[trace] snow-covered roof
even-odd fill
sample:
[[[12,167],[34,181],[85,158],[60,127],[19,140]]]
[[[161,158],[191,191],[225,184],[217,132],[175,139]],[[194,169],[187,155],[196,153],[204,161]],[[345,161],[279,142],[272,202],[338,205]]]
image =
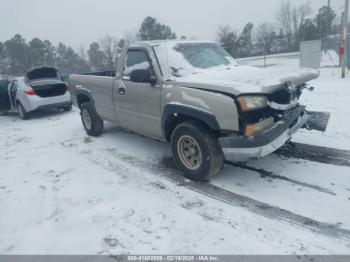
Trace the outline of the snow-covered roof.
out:
[[[183,40],[180,39],[176,40],[159,40],[145,41],[141,41],[137,42],[130,46],[137,46],[141,44],[142,45],[148,45],[152,46],[165,44],[167,43],[174,44],[183,43],[181,44],[187,43],[189,44],[194,43],[192,44],[199,43],[216,43],[216,42],[209,40]]]

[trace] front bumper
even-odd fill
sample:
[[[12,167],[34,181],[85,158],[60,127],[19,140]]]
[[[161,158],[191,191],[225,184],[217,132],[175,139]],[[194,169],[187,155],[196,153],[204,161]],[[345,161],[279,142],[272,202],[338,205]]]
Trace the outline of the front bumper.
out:
[[[254,158],[260,158],[268,155],[274,152],[283,146],[287,142],[289,141],[294,134],[308,122],[310,115],[305,111],[305,107],[300,106],[284,119],[276,123],[274,127],[264,132],[253,137],[237,136],[223,137],[218,139],[226,159],[227,161],[244,162]]]

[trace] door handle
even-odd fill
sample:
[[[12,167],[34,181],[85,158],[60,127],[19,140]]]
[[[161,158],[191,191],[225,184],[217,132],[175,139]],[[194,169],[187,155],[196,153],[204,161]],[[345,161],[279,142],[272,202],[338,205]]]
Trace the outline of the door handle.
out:
[[[125,87],[119,87],[118,89],[118,93],[122,95],[125,95],[126,91]]]

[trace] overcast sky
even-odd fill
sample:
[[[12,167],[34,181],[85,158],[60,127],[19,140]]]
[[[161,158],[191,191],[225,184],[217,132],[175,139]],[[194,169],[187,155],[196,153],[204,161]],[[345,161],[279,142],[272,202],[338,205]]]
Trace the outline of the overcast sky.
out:
[[[184,35],[201,39],[215,40],[215,33],[219,24],[228,24],[240,31],[248,21],[258,24],[262,22],[275,22],[276,11],[283,0],[0,0],[0,41],[7,40],[18,32],[28,40],[34,37],[50,40],[54,43],[62,42],[76,48],[82,44],[86,46],[91,42],[99,39],[108,34],[117,37],[122,37],[126,31],[137,31],[144,17],[153,16],[162,22],[171,26],[178,36]],[[310,0],[315,13],[321,5],[327,5],[327,0]],[[346,0],[331,0],[333,8],[339,13]],[[291,3],[298,4],[308,0],[292,0]]]

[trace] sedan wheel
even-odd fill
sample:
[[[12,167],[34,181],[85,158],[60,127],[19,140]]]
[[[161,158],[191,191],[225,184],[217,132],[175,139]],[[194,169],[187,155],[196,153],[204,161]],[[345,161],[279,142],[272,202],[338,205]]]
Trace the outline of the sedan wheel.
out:
[[[29,117],[29,115],[25,110],[21,103],[18,102],[17,107],[19,115],[22,120],[27,120]]]

